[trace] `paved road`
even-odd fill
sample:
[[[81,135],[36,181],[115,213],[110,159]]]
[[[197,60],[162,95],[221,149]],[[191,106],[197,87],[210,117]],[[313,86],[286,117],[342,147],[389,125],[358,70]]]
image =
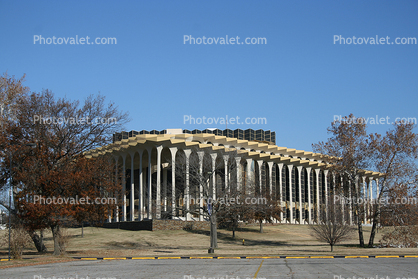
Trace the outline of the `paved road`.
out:
[[[316,278],[347,279],[371,278],[375,279],[418,278],[418,258],[380,258],[378,259],[246,259],[213,259],[207,260],[203,259],[179,260],[120,260],[78,261],[34,266],[0,269],[0,278],[66,279],[71,278],[84,279],[105,278],[157,278],[172,279],[176,278],[187,279],[207,279],[288,278]]]

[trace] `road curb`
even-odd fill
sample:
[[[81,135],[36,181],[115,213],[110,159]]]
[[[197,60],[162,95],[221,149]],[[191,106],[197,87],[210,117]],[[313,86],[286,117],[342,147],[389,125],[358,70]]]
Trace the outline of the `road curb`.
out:
[[[418,258],[418,255],[365,255],[353,255],[349,256],[339,255],[334,256],[211,256],[173,256],[166,256],[144,257],[71,257],[72,259],[81,260],[147,260],[180,259],[187,259],[185,260],[194,259],[334,259],[347,258],[345,259],[354,258]],[[7,257],[6,259],[0,259],[0,262],[4,261],[8,261]]]
[[[339,255],[335,256],[235,256],[212,256],[214,257],[206,256],[177,256],[179,257],[171,256],[139,257],[72,257],[73,259],[82,260],[152,260],[175,259],[325,259],[348,258],[418,258],[418,255],[378,255],[360,256],[362,255],[354,256],[346,256]]]

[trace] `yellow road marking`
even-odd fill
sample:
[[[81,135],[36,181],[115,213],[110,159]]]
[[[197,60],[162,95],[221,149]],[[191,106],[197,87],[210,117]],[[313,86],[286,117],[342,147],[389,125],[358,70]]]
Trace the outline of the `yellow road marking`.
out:
[[[264,261],[263,259],[258,269],[253,278],[254,279],[256,279],[259,272]]]
[[[280,256],[247,256],[246,259],[275,259],[280,258]]]

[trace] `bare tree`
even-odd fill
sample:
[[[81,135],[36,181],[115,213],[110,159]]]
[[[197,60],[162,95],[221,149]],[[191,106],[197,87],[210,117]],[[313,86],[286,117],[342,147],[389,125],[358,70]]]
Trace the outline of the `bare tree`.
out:
[[[212,153],[207,149],[203,151],[194,148],[187,156],[183,151],[178,154],[176,164],[176,173],[183,181],[188,175],[189,183],[188,188],[182,180],[180,185],[176,183],[180,189],[180,194],[186,202],[181,209],[184,214],[201,219],[209,220],[210,224],[210,251],[218,247],[217,240],[217,224],[218,226],[217,216],[220,212],[230,205],[230,189],[236,189],[237,185],[236,181],[225,175],[225,169],[231,172],[237,167],[233,164],[236,151],[228,152],[218,152],[217,156],[223,160],[216,159],[214,166],[210,156]]]
[[[388,131],[384,136],[377,134],[367,134],[366,122],[364,118],[357,118],[351,114],[350,115],[332,123],[328,130],[333,136],[326,142],[321,142],[317,144],[313,144],[314,151],[327,155],[326,161],[330,170],[344,178],[346,178],[351,186],[351,194],[348,198],[353,198],[356,202],[363,195],[361,187],[358,187],[358,182],[364,174],[365,170],[372,170],[383,174],[379,180],[379,192],[377,197],[380,199],[388,198],[391,191],[400,185],[408,184],[412,187],[411,191],[416,190],[418,149],[418,136],[412,131],[416,126],[412,123],[398,122],[394,124],[394,128]],[[381,205],[379,201],[372,206],[372,212],[370,216],[373,224],[368,246],[372,247],[379,222],[381,209]],[[354,211],[358,228],[360,246],[364,248],[364,242],[362,228],[362,221],[365,207],[357,202],[354,205]],[[391,218],[397,217],[391,214]]]
[[[232,229],[234,237],[240,221],[255,219],[256,213],[262,214],[263,217],[258,216],[258,220],[271,220],[271,212],[272,204],[267,205],[267,207],[256,207],[246,202],[252,198],[259,197],[256,190],[261,188],[252,182],[244,181],[236,161],[237,153],[236,149],[217,150],[215,154],[211,147],[205,149],[193,149],[188,154],[181,152],[177,155],[176,166],[176,174],[183,179],[188,175],[189,183],[189,187],[182,188],[181,184],[185,184],[183,180],[180,184],[175,184],[180,188],[180,193],[186,201],[181,210],[192,217],[208,220],[210,221],[210,233],[211,237],[210,242],[210,248],[217,248],[217,231],[218,219]],[[216,156],[215,161],[211,154]],[[188,204],[188,199],[193,202]]]
[[[1,127],[3,128],[10,122],[15,120],[17,109],[17,104],[19,100],[27,95],[29,89],[23,85],[25,75],[18,79],[13,76],[9,76],[6,71],[0,78],[0,115]]]
[[[241,222],[252,221],[254,218],[254,209],[251,205],[244,202],[244,201],[253,197],[249,194],[241,190],[239,191],[236,190],[232,192],[234,193],[230,193],[230,197],[234,197],[234,201],[229,201],[229,203],[218,212],[218,220],[219,226],[232,230],[232,236],[235,240],[235,233],[239,227]]]
[[[370,140],[371,150],[373,150],[372,159],[375,170],[385,174],[379,181],[379,191],[378,196],[381,200],[386,198],[388,202],[384,209],[393,212],[389,215],[392,220],[389,222],[396,226],[399,225],[416,224],[415,214],[410,214],[416,211],[416,204],[398,204],[396,197],[400,202],[402,197],[406,198],[415,196],[418,191],[417,183],[418,181],[418,167],[417,163],[418,155],[418,135],[412,131],[417,126],[412,123],[402,122],[394,123],[394,128],[390,130],[383,136],[376,134],[370,136]],[[373,208],[371,218],[373,222],[368,247],[373,247],[375,237],[381,214],[381,205],[378,201]]]
[[[314,152],[321,153],[327,155],[326,159],[330,170],[335,173],[340,175],[340,177],[346,177],[350,183],[351,187],[351,194],[356,202],[361,195],[361,187],[357,186],[365,169],[370,168],[370,156],[371,152],[367,134],[367,128],[365,118],[356,118],[352,113],[348,117],[344,117],[340,120],[333,121],[327,131],[333,136],[326,142],[321,142],[312,145]],[[362,225],[362,220],[363,208],[357,201],[354,205],[355,220],[356,218],[360,246],[364,248],[364,241]]]
[[[282,211],[279,204],[279,200],[273,199],[270,195],[266,194],[263,196],[258,196],[254,199],[254,203],[250,205],[251,212],[249,213],[250,217],[247,217],[259,223],[260,228],[259,232],[263,234],[263,223],[265,222],[272,223],[276,220],[280,220],[280,214]]]
[[[331,252],[333,252],[334,247],[336,244],[348,239],[351,238],[352,234],[355,230],[347,223],[348,211],[346,207],[344,211],[340,207],[330,201],[326,207],[322,207],[320,211],[320,219],[319,224],[310,224],[309,226],[311,233],[317,240],[328,243],[331,248]]]

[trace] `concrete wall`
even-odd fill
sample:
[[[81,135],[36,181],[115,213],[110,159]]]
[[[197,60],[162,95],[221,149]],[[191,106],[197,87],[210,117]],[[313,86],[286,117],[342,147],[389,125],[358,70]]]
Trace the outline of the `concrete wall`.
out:
[[[102,226],[105,228],[112,228],[128,230],[136,231],[141,230],[155,231],[160,230],[180,230],[184,229],[189,230],[209,230],[210,225],[208,221],[193,221],[171,220],[148,220],[144,221],[139,221],[110,223],[106,223]]]

